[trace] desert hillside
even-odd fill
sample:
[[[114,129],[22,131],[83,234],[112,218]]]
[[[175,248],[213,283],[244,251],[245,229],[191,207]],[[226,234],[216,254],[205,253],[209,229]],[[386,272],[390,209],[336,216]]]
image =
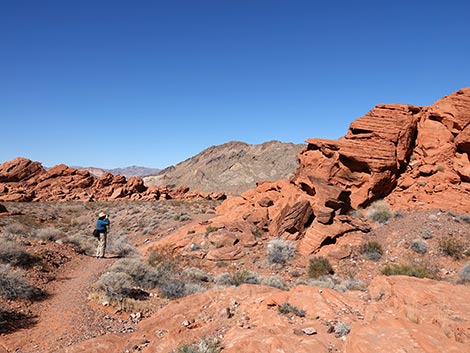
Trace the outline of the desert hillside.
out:
[[[242,192],[256,186],[256,182],[270,180],[288,179],[294,172],[298,165],[297,156],[300,150],[304,145],[271,141],[255,145],[240,142],[229,142],[221,145],[209,147],[200,153],[176,165],[165,169],[157,175],[144,177],[144,185],[170,185],[174,186],[185,185],[195,190],[200,190],[204,192],[221,192],[238,195]]]
[[[397,352],[426,353],[470,353],[470,120],[470,88],[463,88],[425,107],[402,104],[380,104],[353,122],[340,140],[310,138],[295,158],[298,167],[290,178],[260,182],[253,188],[224,200],[216,194],[191,193],[186,189],[166,189],[169,197],[153,197],[152,191],[163,187],[143,185],[143,179],[109,175],[98,179],[63,165],[44,172],[41,164],[20,158],[0,166],[0,332],[0,353],[104,352],[219,353],[298,352],[358,353]],[[90,236],[97,214],[103,210],[112,217],[107,258],[95,259],[96,240]]]

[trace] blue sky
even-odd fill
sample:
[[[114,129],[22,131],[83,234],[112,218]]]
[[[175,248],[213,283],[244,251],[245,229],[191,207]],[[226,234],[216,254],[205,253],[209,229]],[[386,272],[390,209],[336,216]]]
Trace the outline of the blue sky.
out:
[[[52,166],[60,163],[108,168],[136,165],[160,168],[175,164],[198,153],[207,147],[235,140],[250,143],[260,143],[271,140],[300,143],[311,137],[338,138],[345,134],[350,123],[380,103],[407,103],[417,105],[430,105],[438,99],[470,84],[470,26],[468,20],[470,1],[416,1],[198,0],[137,1],[77,0],[0,0],[0,105],[1,137],[0,163],[21,156]]]

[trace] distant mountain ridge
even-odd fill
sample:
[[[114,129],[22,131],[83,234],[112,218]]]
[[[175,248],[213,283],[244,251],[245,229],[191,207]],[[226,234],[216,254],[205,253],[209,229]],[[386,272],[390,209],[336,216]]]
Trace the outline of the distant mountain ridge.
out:
[[[257,181],[286,179],[292,176],[298,165],[297,157],[300,151],[306,145],[271,141],[260,144],[252,144],[236,141],[232,141],[223,144],[209,147],[198,154],[179,163],[163,170],[157,175],[143,177],[145,186],[156,185],[165,185],[174,186],[185,185],[194,190],[199,190],[205,192],[224,192],[230,194],[239,194],[255,186]]]
[[[141,177],[157,174],[161,171],[161,169],[155,168],[151,168],[140,166],[132,165],[132,166],[117,168],[109,169],[105,169],[94,167],[85,167],[77,166],[73,167],[75,168],[83,170],[88,170],[93,176],[100,177],[106,172],[108,172],[114,175],[120,174],[128,178],[132,176]]]

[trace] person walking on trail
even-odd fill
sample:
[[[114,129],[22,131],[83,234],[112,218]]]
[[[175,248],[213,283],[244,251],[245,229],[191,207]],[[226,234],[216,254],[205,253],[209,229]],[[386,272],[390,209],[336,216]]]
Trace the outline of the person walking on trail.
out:
[[[96,257],[99,258],[104,258],[106,249],[107,241],[107,234],[108,228],[110,225],[109,215],[105,214],[104,212],[100,212],[98,216],[98,219],[96,223],[96,228],[99,232],[98,246],[97,248]]]

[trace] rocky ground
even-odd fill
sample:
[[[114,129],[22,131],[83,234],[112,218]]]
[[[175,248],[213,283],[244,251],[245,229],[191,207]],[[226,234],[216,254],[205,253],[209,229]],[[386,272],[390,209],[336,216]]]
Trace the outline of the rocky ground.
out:
[[[77,245],[61,244],[64,239],[51,240],[17,234],[15,241],[25,250],[40,257],[41,261],[24,271],[30,282],[48,294],[43,300],[35,301],[2,299],[3,315],[0,351],[11,352],[118,352],[125,351],[170,352],[187,344],[217,339],[224,352],[265,351],[308,352],[314,350],[329,352],[358,352],[381,351],[394,342],[385,339],[379,344],[372,337],[378,333],[404,336],[412,352],[438,352],[427,347],[426,339],[440,339],[439,352],[466,352],[470,337],[470,311],[466,299],[470,292],[468,285],[458,285],[459,271],[468,263],[470,248],[468,215],[443,210],[405,211],[399,212],[384,224],[370,221],[371,231],[367,233],[351,233],[337,239],[335,244],[324,246],[318,254],[329,258],[336,275],[316,282],[308,278],[308,262],[313,256],[296,255],[282,266],[268,262],[267,248],[270,238],[258,235],[255,243],[245,250],[243,258],[223,261],[202,260],[199,251],[186,251],[192,243],[180,249],[176,258],[181,269],[197,266],[213,276],[222,273],[246,270],[264,277],[276,277],[283,280],[285,288],[281,289],[259,284],[225,285],[214,282],[205,282],[208,290],[177,300],[159,298],[158,292],[126,311],[99,301],[91,295],[93,286],[101,275],[119,258],[113,254],[103,261],[83,253]],[[181,202],[169,204],[140,203],[136,205],[110,202],[102,205],[76,204],[4,204],[11,213],[0,217],[0,228],[4,237],[11,237],[16,228],[30,234],[51,227],[76,236],[88,237],[89,227],[84,221],[91,219],[95,212],[105,207],[115,219],[110,235],[126,232],[130,244],[144,256],[155,244],[163,244],[181,230],[207,228],[215,218],[211,210],[217,204]],[[434,280],[402,276],[383,277],[380,273],[387,264],[406,264],[427,269]],[[362,244],[374,241],[381,245],[382,256],[372,258],[361,250]],[[456,240],[458,253],[451,256],[442,252],[442,243],[449,238]],[[305,312],[304,317],[289,311],[282,315],[277,308],[285,303]],[[355,278],[356,287],[344,292],[347,278]],[[410,334],[418,329],[419,335]]]

